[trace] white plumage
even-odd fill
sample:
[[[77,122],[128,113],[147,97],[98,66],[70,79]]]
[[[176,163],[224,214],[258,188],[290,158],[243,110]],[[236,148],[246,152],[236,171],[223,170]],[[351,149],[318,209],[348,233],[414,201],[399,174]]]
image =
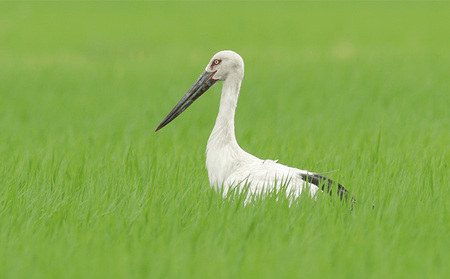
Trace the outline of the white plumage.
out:
[[[206,156],[206,165],[211,186],[218,190],[221,188],[225,197],[231,189],[238,187],[237,192],[241,191],[243,187],[248,187],[249,195],[246,199],[246,203],[250,201],[252,196],[258,196],[266,194],[271,191],[278,191],[282,188],[291,200],[299,197],[303,190],[307,189],[310,196],[314,197],[319,188],[317,182],[324,180],[330,188],[332,181],[317,174],[283,165],[271,160],[262,160],[248,153],[241,148],[236,142],[234,120],[241,84],[244,74],[244,62],[238,54],[232,51],[221,51],[214,55],[203,73],[180,101],[161,123],[156,130],[161,129],[180,114],[199,97],[218,81],[223,81],[223,86],[218,115],[212,132],[207,143]],[[342,194],[348,192],[339,184],[338,192],[342,199]]]

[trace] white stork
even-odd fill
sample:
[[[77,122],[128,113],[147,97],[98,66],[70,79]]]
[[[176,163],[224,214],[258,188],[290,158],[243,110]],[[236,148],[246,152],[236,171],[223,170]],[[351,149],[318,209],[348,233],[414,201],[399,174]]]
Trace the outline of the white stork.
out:
[[[249,191],[245,201],[246,204],[256,197],[272,192],[279,192],[282,188],[291,201],[299,197],[304,189],[308,190],[310,196],[314,198],[320,187],[322,191],[331,192],[333,181],[319,174],[283,165],[272,160],[262,160],[244,151],[237,142],[235,135],[235,127],[234,122],[237,103],[244,72],[244,62],[240,55],[229,50],[219,52],[212,57],[205,70],[178,103],[159,125],[156,132],[172,121],[193,103],[199,97],[218,81],[223,81],[223,87],[220,102],[219,112],[212,132],[208,140],[206,152],[206,166],[211,186],[217,190],[222,189],[225,198],[231,189],[241,191],[245,188]],[[342,185],[337,184],[337,192],[340,199],[347,198],[348,192]]]

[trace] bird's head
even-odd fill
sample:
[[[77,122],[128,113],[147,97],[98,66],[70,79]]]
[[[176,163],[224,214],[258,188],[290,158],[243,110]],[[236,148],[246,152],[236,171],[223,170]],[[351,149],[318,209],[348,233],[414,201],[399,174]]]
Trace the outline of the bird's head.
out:
[[[159,125],[156,130],[156,132],[172,121],[186,109],[199,97],[218,81],[224,81],[231,78],[242,80],[244,73],[244,64],[242,59],[239,54],[229,50],[221,51],[215,54],[207,65],[205,70],[194,83],[191,87],[178,103]]]
[[[222,81],[228,78],[228,76],[236,75],[236,77],[242,79],[244,72],[244,64],[243,60],[240,55],[233,51],[229,50],[225,50],[219,52],[214,55],[208,64],[205,70],[207,72],[213,73],[212,78],[217,81],[219,80]]]

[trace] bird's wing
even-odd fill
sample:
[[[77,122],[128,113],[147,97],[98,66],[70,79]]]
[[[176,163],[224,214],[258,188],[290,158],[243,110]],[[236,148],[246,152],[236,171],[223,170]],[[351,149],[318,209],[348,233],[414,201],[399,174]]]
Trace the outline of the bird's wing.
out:
[[[316,173],[314,173],[303,172],[300,174],[303,180],[313,184],[317,186],[323,191],[327,191],[331,196],[333,192],[333,186],[337,185],[337,194],[340,198],[342,201],[343,199],[347,200],[349,194],[347,189],[346,189],[339,183],[337,183],[330,179],[326,177]],[[351,201],[354,202],[356,201],[354,197],[352,195]]]
[[[285,188],[288,195],[299,197],[303,189],[308,188],[311,196],[314,196],[318,189],[318,187],[312,183],[307,183],[302,178],[301,174],[307,172],[280,164],[272,160],[260,160],[258,159],[236,170],[227,178],[226,183],[228,186],[232,186],[248,187],[251,194],[261,194],[273,191],[278,191],[283,188]]]
[[[294,168],[283,165],[272,160],[262,160],[258,159],[238,169],[227,178],[226,183],[229,186],[245,186],[249,188],[250,192],[254,194],[260,194],[275,190],[279,191],[281,187],[286,187],[287,193],[296,197],[300,196],[303,189],[308,188],[309,194],[313,197],[319,189],[332,195],[333,191],[333,187],[337,187],[337,194],[341,200],[348,198],[348,191],[340,184],[322,175],[304,170]],[[355,202],[353,195],[350,201]]]

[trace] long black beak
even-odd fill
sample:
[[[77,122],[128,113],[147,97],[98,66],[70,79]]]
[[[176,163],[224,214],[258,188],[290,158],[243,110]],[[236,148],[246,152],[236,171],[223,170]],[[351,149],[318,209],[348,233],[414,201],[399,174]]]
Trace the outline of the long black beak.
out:
[[[212,78],[215,72],[204,71],[195,82],[187,92],[177,104],[158,126],[155,131],[155,132],[159,130],[168,124],[184,111],[198,98],[204,93],[212,86],[218,81]]]

